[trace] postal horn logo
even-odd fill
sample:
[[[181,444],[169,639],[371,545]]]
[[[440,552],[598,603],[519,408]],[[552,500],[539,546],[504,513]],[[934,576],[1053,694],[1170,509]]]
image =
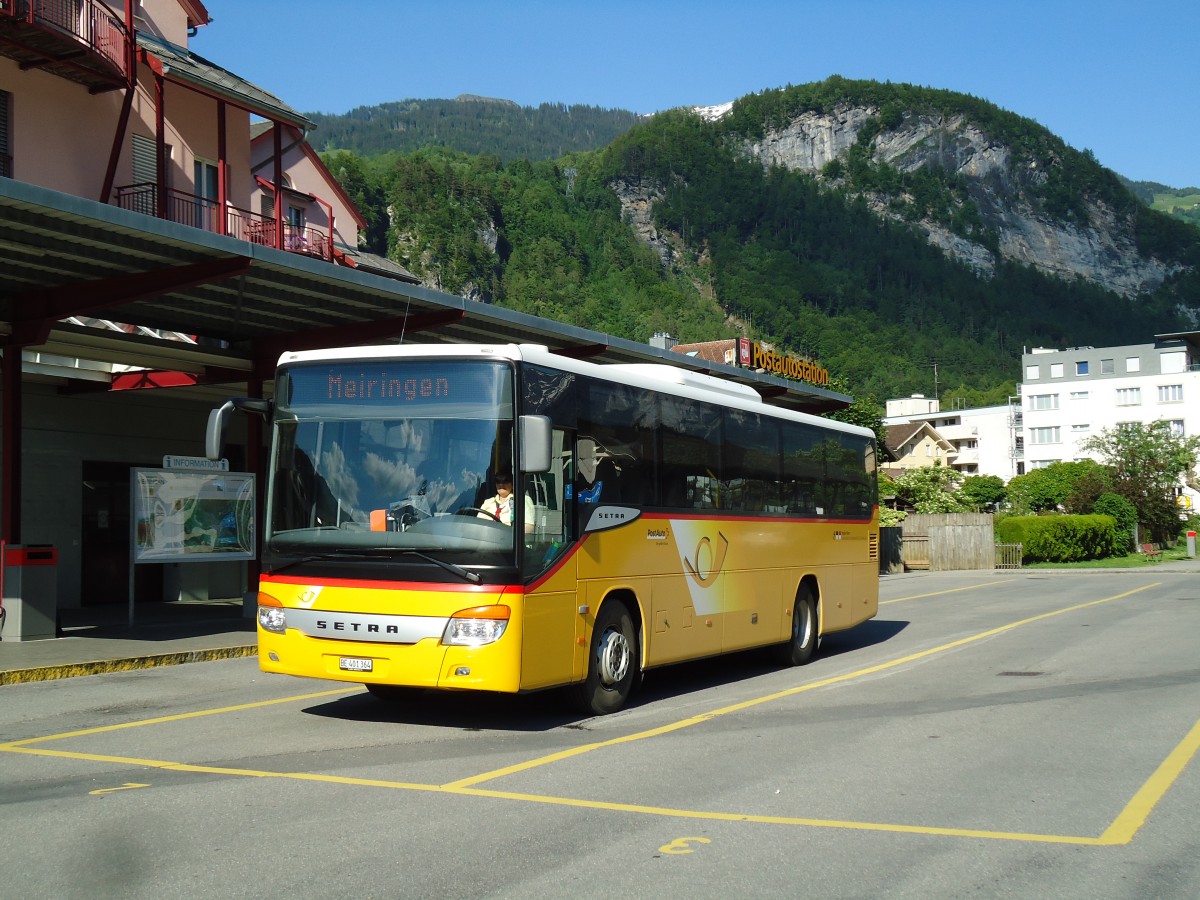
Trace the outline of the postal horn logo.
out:
[[[706,588],[714,584],[721,571],[730,543],[723,533],[717,532],[718,541],[714,542],[707,536],[701,537],[693,554],[694,561],[685,557],[683,561],[689,575],[700,587]]]

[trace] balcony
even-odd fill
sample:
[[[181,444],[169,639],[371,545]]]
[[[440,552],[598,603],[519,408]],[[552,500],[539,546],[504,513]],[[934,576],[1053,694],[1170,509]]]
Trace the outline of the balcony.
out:
[[[36,69],[81,84],[94,94],[126,86],[127,42],[130,32],[122,16],[100,0],[0,0],[0,54],[18,62],[22,70]]]
[[[167,190],[166,195],[166,220],[270,247],[276,246],[276,223],[274,218],[231,206],[226,206],[225,229],[221,232],[221,207],[217,201],[176,190]],[[284,222],[283,227],[283,250],[333,262],[332,241],[324,231],[310,226],[299,226]],[[120,208],[158,217],[158,188],[152,182],[116,188],[116,204]]]

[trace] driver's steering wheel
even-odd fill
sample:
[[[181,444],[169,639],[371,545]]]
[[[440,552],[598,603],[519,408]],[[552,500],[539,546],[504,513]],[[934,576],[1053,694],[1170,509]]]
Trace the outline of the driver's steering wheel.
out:
[[[462,507],[455,511],[455,515],[464,515],[481,514],[490,518],[500,524],[504,524],[500,518],[496,514],[480,508],[467,506],[468,507]]]

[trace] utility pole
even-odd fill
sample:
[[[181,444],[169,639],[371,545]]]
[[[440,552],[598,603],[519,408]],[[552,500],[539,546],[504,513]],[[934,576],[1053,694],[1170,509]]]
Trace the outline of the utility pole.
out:
[[[939,398],[938,371],[937,373],[938,365],[936,361],[932,364],[934,379],[934,400],[940,399]]]

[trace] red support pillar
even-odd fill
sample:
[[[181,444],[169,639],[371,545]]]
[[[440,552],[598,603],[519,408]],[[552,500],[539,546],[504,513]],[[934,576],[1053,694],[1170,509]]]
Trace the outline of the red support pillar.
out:
[[[224,100],[218,100],[217,105],[218,167],[218,197],[219,217],[217,225],[217,233],[224,235],[229,234],[227,140],[226,127],[226,105]]]
[[[157,217],[168,219],[167,172],[166,141],[165,136],[165,80],[162,72],[154,71],[155,89],[156,151],[156,177]]]
[[[275,122],[273,128],[273,145],[274,165],[273,169],[274,191],[274,214],[276,227],[275,244],[276,249],[284,249],[284,233],[282,217],[283,209],[282,126],[281,122]]]

